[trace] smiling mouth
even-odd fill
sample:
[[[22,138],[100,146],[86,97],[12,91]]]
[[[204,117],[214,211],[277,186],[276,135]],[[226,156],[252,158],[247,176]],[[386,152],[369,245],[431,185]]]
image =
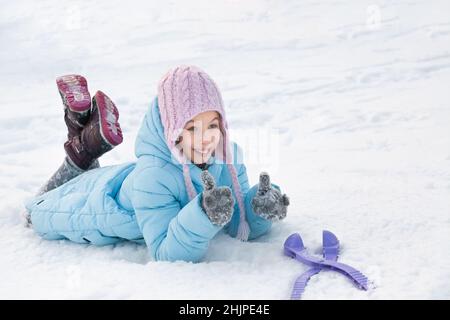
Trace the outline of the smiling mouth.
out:
[[[202,151],[195,149],[193,149],[194,151],[200,154],[203,154],[204,155],[209,153],[210,151],[210,149],[206,150],[207,151]]]

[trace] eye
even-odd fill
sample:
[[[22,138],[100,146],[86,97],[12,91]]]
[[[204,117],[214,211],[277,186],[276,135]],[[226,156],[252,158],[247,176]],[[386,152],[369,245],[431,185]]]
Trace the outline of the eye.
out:
[[[210,129],[214,129],[219,127],[218,124],[212,124],[209,126]],[[192,132],[195,131],[197,129],[194,125],[193,127],[192,127],[185,129]]]

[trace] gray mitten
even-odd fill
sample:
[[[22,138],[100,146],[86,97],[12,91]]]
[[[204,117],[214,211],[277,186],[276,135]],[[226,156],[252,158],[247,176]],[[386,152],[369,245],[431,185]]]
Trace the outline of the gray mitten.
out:
[[[273,221],[280,220],[285,218],[287,213],[287,207],[289,204],[289,199],[286,194],[282,195],[280,191],[272,187],[270,180],[269,174],[266,172],[260,172],[260,180],[258,190],[251,202],[253,210],[256,214],[268,220]]]
[[[202,206],[208,217],[213,224],[220,226],[224,226],[230,221],[233,214],[234,206],[234,201],[231,190],[228,186],[219,187],[215,187],[215,182],[213,176],[206,170],[201,172],[201,177],[203,184],[204,189],[202,197]]]

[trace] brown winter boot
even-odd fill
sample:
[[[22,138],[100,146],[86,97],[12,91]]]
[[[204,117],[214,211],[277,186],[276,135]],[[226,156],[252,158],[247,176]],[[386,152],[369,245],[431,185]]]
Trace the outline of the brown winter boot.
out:
[[[81,134],[82,129],[89,119],[91,106],[91,100],[86,79],[80,75],[73,74],[71,75],[65,75],[57,78],[56,81],[58,89],[64,105],[64,119],[68,129],[68,139]]]
[[[83,170],[87,170],[94,160],[121,143],[123,140],[122,132],[118,121],[119,113],[115,105],[110,98],[98,90],[92,100],[92,108],[90,118],[83,128],[80,135],[73,135],[64,145],[65,151],[70,161],[77,167]]]

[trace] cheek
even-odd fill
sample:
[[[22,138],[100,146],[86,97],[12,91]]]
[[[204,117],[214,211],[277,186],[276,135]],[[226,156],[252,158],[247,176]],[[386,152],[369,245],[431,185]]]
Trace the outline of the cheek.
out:
[[[181,144],[181,146],[185,149],[190,148],[192,145],[193,137],[194,136],[187,132],[184,132],[182,136],[183,138]]]
[[[206,135],[205,138],[206,139],[210,141],[215,144],[217,144],[219,141],[221,137],[221,131],[218,129],[211,129],[213,130],[208,130]]]

